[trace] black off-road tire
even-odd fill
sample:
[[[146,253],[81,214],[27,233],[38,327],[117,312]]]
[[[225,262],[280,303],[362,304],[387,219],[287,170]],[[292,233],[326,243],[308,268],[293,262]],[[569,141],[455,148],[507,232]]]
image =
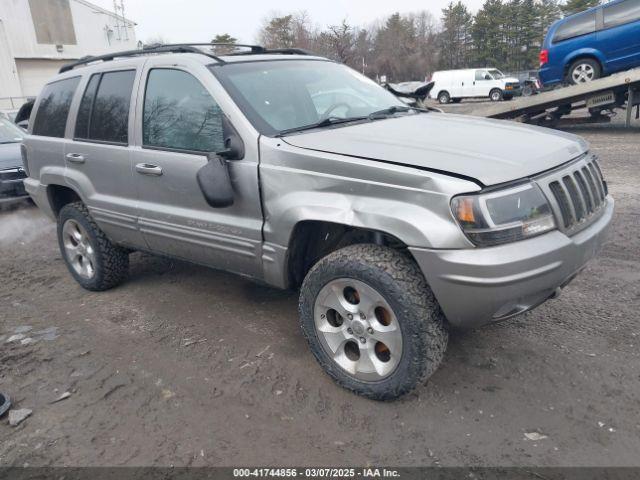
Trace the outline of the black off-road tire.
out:
[[[349,246],[334,252],[321,259],[309,272],[304,280],[300,293],[299,310],[303,333],[315,357],[322,367],[339,385],[356,393],[374,400],[392,400],[404,395],[425,382],[436,370],[442,361],[448,340],[448,332],[445,317],[418,266],[408,255],[389,248],[370,244]],[[376,383],[359,380],[349,374],[333,361],[323,348],[316,331],[314,317],[314,307],[317,295],[330,281],[342,278],[352,278],[368,284],[380,293],[394,311],[402,332],[403,348],[401,359],[395,370],[387,377]]]
[[[129,251],[112,243],[97,225],[91,216],[86,206],[81,202],[74,202],[64,206],[59,213],[57,231],[60,251],[69,271],[76,281],[84,288],[91,291],[104,291],[116,287],[125,281],[128,275],[129,265]],[[64,224],[68,219],[72,219],[79,223],[86,231],[89,237],[91,245],[95,252],[96,261],[94,266],[95,272],[92,278],[88,279],[79,276],[70,264],[65,251],[62,232]]]

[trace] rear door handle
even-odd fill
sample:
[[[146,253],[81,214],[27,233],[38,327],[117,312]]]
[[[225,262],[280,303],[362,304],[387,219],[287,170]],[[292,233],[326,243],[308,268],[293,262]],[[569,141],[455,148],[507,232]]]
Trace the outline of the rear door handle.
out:
[[[71,163],[81,164],[85,163],[85,158],[83,155],[75,153],[70,153],[66,155],[66,159]]]
[[[135,166],[136,171],[141,174],[145,175],[154,176],[162,176],[163,172],[162,168],[156,165],[145,163],[140,163]]]

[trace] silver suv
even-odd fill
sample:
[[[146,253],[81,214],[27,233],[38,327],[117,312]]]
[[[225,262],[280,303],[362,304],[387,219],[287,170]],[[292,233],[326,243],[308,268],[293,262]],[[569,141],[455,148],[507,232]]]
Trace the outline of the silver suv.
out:
[[[126,279],[130,252],[139,250],[182,259],[243,275],[282,289],[298,289],[301,329],[321,367],[340,385],[373,399],[393,399],[423,383],[441,363],[448,339],[448,327],[473,328],[520,314],[557,295],[601,248],[615,209],[597,162],[585,141],[573,135],[522,125],[409,108],[384,89],[346,66],[296,50],[269,51],[257,46],[220,57],[208,46],[178,45],[90,58],[65,67],[44,89],[35,104],[23,150],[27,191],[42,210],[57,221],[60,250],[72,276],[86,289],[97,291],[116,287]]]

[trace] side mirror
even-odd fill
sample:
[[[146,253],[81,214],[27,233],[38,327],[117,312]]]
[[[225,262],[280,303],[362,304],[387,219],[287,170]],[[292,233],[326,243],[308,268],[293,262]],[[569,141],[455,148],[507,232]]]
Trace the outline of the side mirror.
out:
[[[490,81],[488,80],[492,80],[492,77],[491,76],[487,74],[488,75],[485,75],[484,79]]]
[[[197,173],[197,182],[207,203],[212,207],[217,208],[222,208],[231,206],[234,202],[234,193],[226,161],[219,154],[213,153],[208,155],[208,163],[201,168]]]

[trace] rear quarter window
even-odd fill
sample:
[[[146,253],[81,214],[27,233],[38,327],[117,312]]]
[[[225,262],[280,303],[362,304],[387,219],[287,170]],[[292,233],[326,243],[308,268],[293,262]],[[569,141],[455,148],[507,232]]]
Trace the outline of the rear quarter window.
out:
[[[594,11],[589,13],[580,15],[575,17],[569,18],[560,25],[556,31],[553,40],[554,43],[556,43],[592,33],[596,32],[596,15]]]
[[[604,7],[604,28],[610,28],[621,25],[634,22],[640,20],[640,0],[627,0],[627,1]]]
[[[43,89],[39,106],[35,118],[33,130],[33,135],[63,138],[65,133],[66,124],[72,100],[80,80],[79,76],[47,84]]]

